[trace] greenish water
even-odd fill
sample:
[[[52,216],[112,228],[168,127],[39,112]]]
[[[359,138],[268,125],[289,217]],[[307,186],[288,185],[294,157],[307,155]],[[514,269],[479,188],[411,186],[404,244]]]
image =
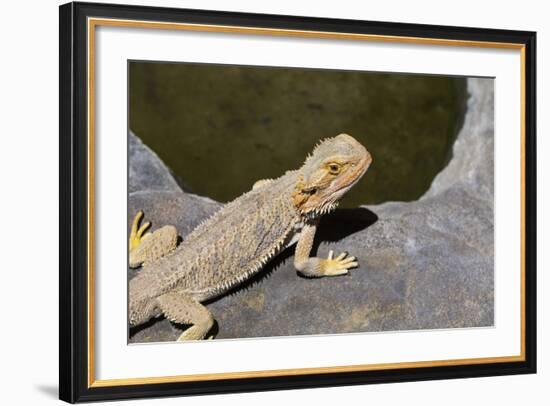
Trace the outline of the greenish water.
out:
[[[318,140],[345,132],[359,140],[373,155],[373,164],[362,180],[349,192],[342,204],[347,207],[395,200],[404,201],[415,200],[427,190],[436,174],[446,165],[451,155],[452,145],[461,124],[466,100],[465,79],[436,76],[283,68],[132,62],[129,67],[130,128],[168,165],[189,191],[224,202],[231,200],[249,189],[257,179],[278,177],[287,170],[298,168]]]

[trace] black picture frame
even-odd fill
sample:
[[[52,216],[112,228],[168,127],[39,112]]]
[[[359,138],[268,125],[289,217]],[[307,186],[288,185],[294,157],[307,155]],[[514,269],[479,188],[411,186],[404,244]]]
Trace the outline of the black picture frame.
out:
[[[256,391],[411,381],[535,373],[536,369],[536,89],[536,36],[535,32],[365,21],[240,13],[76,2],[60,6],[60,32],[59,36],[60,62],[60,100],[59,111],[60,133],[60,212],[60,271],[59,278],[60,354],[59,397],[67,403],[132,398]],[[93,387],[89,382],[88,325],[88,281],[86,277],[88,262],[88,240],[87,135],[88,116],[87,99],[87,20],[93,17],[167,22],[347,33],[405,37],[518,44],[522,46],[525,54],[524,80],[525,184],[524,208],[525,248],[524,309],[525,358],[520,361],[349,372],[328,373],[183,382],[172,382]]]

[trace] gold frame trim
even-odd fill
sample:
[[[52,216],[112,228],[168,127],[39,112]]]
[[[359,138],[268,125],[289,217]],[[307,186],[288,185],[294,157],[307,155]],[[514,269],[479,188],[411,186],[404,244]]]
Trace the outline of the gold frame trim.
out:
[[[316,31],[216,25],[176,23],[100,18],[88,18],[87,26],[88,60],[87,66],[88,78],[88,242],[88,270],[87,274],[88,296],[88,387],[92,388],[134,385],[253,378],[258,378],[369,371],[403,368],[417,368],[515,362],[526,361],[525,286],[525,139],[526,132],[525,113],[525,52],[525,44],[498,42],[472,41],[428,38]],[[95,351],[94,328],[95,324],[94,307],[95,294],[94,263],[94,233],[95,149],[95,32],[96,26],[124,27],[242,34],[327,39],[351,40],[392,43],[404,43],[426,45],[490,48],[519,50],[521,70],[520,132],[521,140],[521,238],[520,301],[520,329],[521,347],[519,355],[511,356],[391,363],[305,368],[181,375],[170,376],[95,380]]]

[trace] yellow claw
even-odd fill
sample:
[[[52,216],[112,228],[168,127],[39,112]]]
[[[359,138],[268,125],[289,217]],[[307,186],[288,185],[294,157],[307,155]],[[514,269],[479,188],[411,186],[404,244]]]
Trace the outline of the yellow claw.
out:
[[[137,233],[138,226],[144,214],[142,210],[139,210],[135,216],[133,220],[131,231],[131,237],[134,237]]]
[[[133,220],[132,225],[129,241],[129,246],[130,250],[136,248],[142,241],[144,239],[149,236],[150,233],[144,234],[147,229],[151,226],[151,222],[147,222],[140,226],[140,224],[144,214],[142,210],[139,210]]]

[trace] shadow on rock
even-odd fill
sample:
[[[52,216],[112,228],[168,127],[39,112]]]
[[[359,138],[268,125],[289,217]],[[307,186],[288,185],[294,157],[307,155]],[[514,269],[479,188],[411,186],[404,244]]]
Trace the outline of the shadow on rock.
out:
[[[322,217],[320,223],[319,227],[314,240],[312,254],[316,253],[319,246],[322,242],[336,242],[361,231],[371,226],[378,220],[378,216],[368,208],[360,208],[338,209],[333,212]]]
[[[235,287],[220,297],[217,297],[203,303],[205,304],[209,304],[217,301],[226,296],[234,295],[245,290],[251,289],[252,287],[261,283],[272,275],[274,271],[283,265],[289,257],[293,256],[294,250],[294,246],[285,249],[272,260],[263,267],[261,271],[239,285]]]
[[[320,244],[324,242],[335,242],[341,240],[370,226],[378,220],[378,216],[373,212],[365,208],[352,208],[350,209],[338,209],[333,212],[322,217],[318,232],[316,234],[311,256],[315,255]],[[233,295],[244,290],[251,289],[253,286],[261,283],[268,278],[291,257],[294,255],[295,245],[285,249],[263,267],[261,271],[224,295]],[[214,302],[221,298],[216,298],[206,302],[206,304]]]
[[[130,327],[129,330],[129,337],[131,338],[136,334],[151,327],[152,326],[158,321],[159,321],[160,317],[154,317],[144,323],[134,327]]]

